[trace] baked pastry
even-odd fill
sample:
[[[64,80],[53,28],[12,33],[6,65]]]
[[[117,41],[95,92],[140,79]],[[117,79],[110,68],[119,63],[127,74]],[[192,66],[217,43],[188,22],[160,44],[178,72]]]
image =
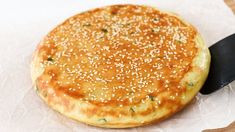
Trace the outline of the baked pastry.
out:
[[[210,62],[210,56],[209,52],[197,30],[194,27],[173,14],[160,11],[152,7],[137,5],[114,5],[95,9],[71,17],[51,31],[39,44],[33,56],[31,68],[33,81],[36,89],[39,95],[50,107],[66,116],[81,122],[100,127],[119,128],[123,128],[139,126],[159,121],[175,113],[181,109],[192,100],[202,86],[208,74]]]

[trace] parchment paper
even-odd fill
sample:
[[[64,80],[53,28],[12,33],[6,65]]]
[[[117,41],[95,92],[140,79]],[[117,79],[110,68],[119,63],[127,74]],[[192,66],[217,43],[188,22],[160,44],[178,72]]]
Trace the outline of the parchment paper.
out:
[[[0,3],[0,132],[75,132],[126,131],[137,132],[141,131],[148,132],[198,132],[204,129],[223,127],[235,120],[235,81],[221,90],[208,96],[204,96],[199,94],[193,102],[181,112],[161,123],[148,126],[130,129],[105,129],[93,127],[80,123],[74,121],[67,118],[48,108],[32,89],[32,85],[30,77],[30,67],[29,67],[31,56],[38,42],[53,28],[58,24],[62,22],[67,18],[80,12],[97,7],[118,3],[134,3],[154,6],[160,9],[175,12],[194,25],[202,35],[208,46],[229,35],[235,32],[235,17],[222,0],[151,0],[153,1],[137,0],[133,1],[129,0],[124,1],[118,0],[94,0],[90,1],[86,0],[41,0],[37,1],[27,0],[16,1],[11,0],[5,1],[1,0]]]

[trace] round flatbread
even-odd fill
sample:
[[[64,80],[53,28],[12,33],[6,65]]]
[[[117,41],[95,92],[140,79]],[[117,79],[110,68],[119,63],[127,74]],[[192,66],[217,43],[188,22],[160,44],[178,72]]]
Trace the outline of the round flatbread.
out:
[[[36,89],[41,98],[53,109],[68,117],[91,125],[103,127],[120,128],[139,126],[159,121],[175,113],[181,109],[192,100],[202,86],[208,74],[210,62],[210,55],[208,50],[199,34],[195,28],[175,15],[160,11],[152,7],[136,5],[113,5],[84,12],[70,18],[50,32],[41,42],[37,48],[33,57],[31,68],[32,72],[32,78]]]

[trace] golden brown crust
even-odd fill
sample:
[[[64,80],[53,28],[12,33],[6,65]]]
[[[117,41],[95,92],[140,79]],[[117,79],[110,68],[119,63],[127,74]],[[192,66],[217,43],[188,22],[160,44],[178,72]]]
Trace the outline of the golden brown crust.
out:
[[[50,32],[47,36],[40,44],[35,52],[32,63],[32,77],[36,85],[39,95],[54,109],[69,117],[92,125],[104,127],[120,128],[138,126],[161,120],[178,111],[186,105],[196,94],[204,82],[208,73],[210,60],[209,52],[195,28],[184,22],[174,15],[162,12],[150,7],[133,5],[115,5],[85,12],[77,15],[70,18]]]

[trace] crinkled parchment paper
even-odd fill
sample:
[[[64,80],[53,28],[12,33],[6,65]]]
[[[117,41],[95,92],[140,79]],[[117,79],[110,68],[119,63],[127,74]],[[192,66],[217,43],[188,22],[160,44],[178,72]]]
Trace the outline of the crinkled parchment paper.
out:
[[[0,132],[70,132],[109,131],[131,131],[136,132],[140,131],[151,132],[189,132],[197,132],[209,128],[214,128],[223,127],[235,120],[235,82],[231,83],[223,89],[207,96],[198,95],[192,103],[182,111],[174,116],[166,120],[161,123],[148,126],[130,129],[105,129],[93,127],[80,123],[74,121],[67,118],[48,108],[32,89],[32,85],[30,77],[30,67],[29,67],[31,56],[38,42],[53,28],[58,24],[62,22],[67,18],[82,11],[106,5],[118,3],[136,3],[154,6],[160,9],[175,12],[194,25],[199,30],[208,46],[229,35],[235,32],[235,17],[222,0],[155,0],[150,1],[140,0],[136,1],[106,0],[94,0],[90,1],[86,0],[42,0],[38,1],[26,0],[17,1],[10,0],[6,1],[0,1]]]

